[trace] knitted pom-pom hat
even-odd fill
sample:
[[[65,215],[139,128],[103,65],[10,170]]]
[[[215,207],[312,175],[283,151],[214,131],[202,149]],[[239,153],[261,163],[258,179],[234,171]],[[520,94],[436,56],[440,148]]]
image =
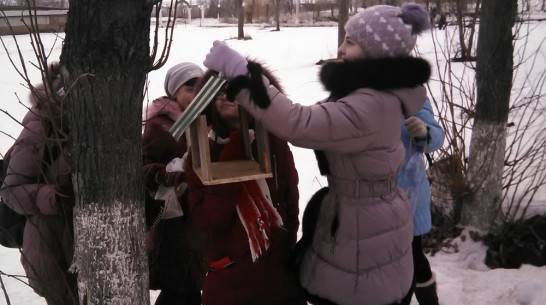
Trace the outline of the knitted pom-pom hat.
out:
[[[417,35],[430,27],[430,22],[428,12],[423,6],[416,4],[406,4],[401,7],[396,7],[385,5],[378,5],[370,7],[356,14],[349,19],[345,26],[346,33],[358,42],[358,44],[362,47],[367,58],[397,57],[404,56],[408,56],[415,46]]]

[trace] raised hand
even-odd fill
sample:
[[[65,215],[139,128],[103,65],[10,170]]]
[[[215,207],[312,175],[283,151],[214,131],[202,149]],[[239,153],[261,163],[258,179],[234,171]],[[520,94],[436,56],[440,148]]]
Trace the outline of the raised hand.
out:
[[[217,71],[225,75],[228,79],[232,79],[240,75],[244,75],[248,74],[247,66],[248,62],[244,57],[234,50],[229,47],[226,43],[216,40],[218,41],[214,41],[213,46],[208,53],[204,62],[203,65],[209,69]]]

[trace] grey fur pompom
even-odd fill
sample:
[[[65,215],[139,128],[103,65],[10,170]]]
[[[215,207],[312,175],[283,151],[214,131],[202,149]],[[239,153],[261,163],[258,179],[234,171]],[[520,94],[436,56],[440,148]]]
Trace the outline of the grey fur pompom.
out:
[[[402,7],[402,15],[400,16],[404,22],[404,23],[412,25],[413,28],[412,33],[414,35],[419,34],[426,30],[430,28],[430,20],[428,12],[422,5],[411,3],[413,4],[404,4]]]

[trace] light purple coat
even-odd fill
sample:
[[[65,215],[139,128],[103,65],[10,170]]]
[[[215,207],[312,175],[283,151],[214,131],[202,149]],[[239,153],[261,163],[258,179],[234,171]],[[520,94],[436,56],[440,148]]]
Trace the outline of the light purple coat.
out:
[[[43,85],[37,88],[37,96],[31,96],[32,106],[23,119],[23,129],[15,143],[5,180],[0,190],[0,194],[8,206],[20,214],[27,215],[27,221],[25,226],[21,262],[29,279],[29,284],[39,294],[43,296],[53,304],[77,304],[76,277],[68,272],[73,256],[72,211],[74,204],[68,148],[67,143],[59,150],[55,143],[60,143],[56,139],[62,130],[52,131],[51,117],[59,118],[55,122],[55,126],[60,126],[60,108],[51,100],[44,96]],[[53,80],[54,91],[60,89],[62,85],[59,75],[54,73]],[[41,162],[47,154],[55,156],[51,164],[45,165]]]
[[[422,86],[388,91],[361,88],[340,99],[320,102],[311,106],[303,106],[292,102],[264,80],[272,103],[267,109],[261,109],[251,102],[248,90],[241,90],[236,100],[271,132],[297,146],[324,151],[331,173],[327,176],[330,190],[323,201],[312,245],[305,255],[300,270],[301,284],[308,292],[342,305],[387,304],[400,301],[408,292],[412,283],[413,269],[411,247],[413,227],[408,201],[403,191],[396,186],[396,176],[404,161],[404,147],[400,140],[400,126],[403,115],[410,116],[418,112],[425,100],[426,90]],[[332,235],[332,224],[337,217],[339,226]]]

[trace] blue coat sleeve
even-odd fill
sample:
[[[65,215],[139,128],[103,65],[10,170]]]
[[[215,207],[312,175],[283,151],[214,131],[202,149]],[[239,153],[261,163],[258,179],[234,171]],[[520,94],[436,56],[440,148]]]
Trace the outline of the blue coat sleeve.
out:
[[[403,121],[401,127],[401,139],[406,149],[406,153],[405,162],[408,162],[410,157],[417,153],[416,146],[424,146],[426,154],[440,149],[443,145],[445,135],[444,131],[434,118],[434,114],[429,100],[427,97],[424,106],[415,116],[428,125],[428,136],[426,140],[418,141],[411,139],[404,127]],[[425,176],[419,178],[422,181],[419,187],[418,196],[416,207],[413,207],[414,235],[422,235],[430,231],[431,227],[430,198],[430,185]],[[398,173],[399,182],[402,178],[405,174],[405,166]]]
[[[427,96],[425,103],[423,107],[415,116],[422,120],[427,125],[428,129],[428,135],[426,141],[419,141],[414,143],[420,146],[425,146],[425,152],[428,153],[435,151],[441,148],[443,144],[445,136],[445,132],[435,119],[432,107]]]

